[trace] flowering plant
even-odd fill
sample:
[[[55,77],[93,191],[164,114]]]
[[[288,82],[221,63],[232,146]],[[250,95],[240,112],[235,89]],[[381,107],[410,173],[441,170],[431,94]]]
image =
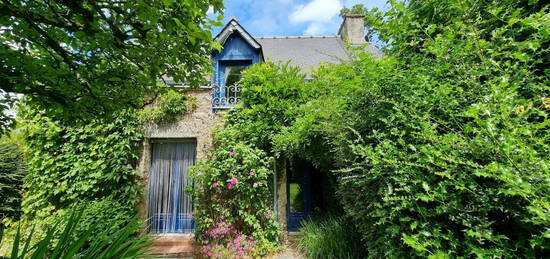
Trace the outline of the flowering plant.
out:
[[[191,169],[191,175],[195,182],[195,187],[192,191],[196,204],[195,212],[196,228],[195,238],[203,245],[201,253],[206,256],[216,258],[235,258],[249,256],[260,256],[270,252],[277,247],[276,238],[278,234],[278,228],[273,210],[273,199],[271,190],[273,185],[273,173],[270,164],[273,160],[262,151],[244,143],[235,141],[239,138],[234,137],[235,132],[229,127],[220,130],[215,133],[213,147],[208,153],[206,159],[199,161],[197,165]]]

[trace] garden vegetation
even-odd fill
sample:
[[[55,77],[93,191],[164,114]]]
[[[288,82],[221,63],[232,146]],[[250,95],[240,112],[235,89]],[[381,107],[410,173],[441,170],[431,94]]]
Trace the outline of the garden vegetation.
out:
[[[104,258],[136,258],[147,243],[137,237],[140,229],[135,219],[136,206],[143,194],[139,173],[135,170],[143,128],[150,123],[169,121],[193,108],[193,101],[180,91],[167,89],[159,79],[168,77],[195,86],[201,84],[210,65],[209,54],[211,49],[218,47],[208,29],[220,23],[207,17],[207,10],[211,7],[219,13],[223,2],[219,0],[164,1],[3,1],[0,5],[0,77],[3,82],[1,87],[0,110],[8,110],[13,99],[3,93],[25,94],[19,101],[15,138],[22,139],[21,147],[2,141],[0,152],[2,176],[0,176],[1,228],[7,227],[0,251],[5,256],[10,249],[11,258],[71,258],[75,257]],[[0,121],[1,134],[13,127],[13,117],[2,115]],[[24,179],[21,164],[25,160],[27,173]],[[80,212],[78,219],[71,218],[75,211]],[[23,249],[24,240],[30,240],[27,249]]]
[[[307,256],[327,258],[345,256],[340,249],[331,249],[335,254],[325,254],[326,244],[338,244],[329,237],[346,238],[358,236],[362,243],[348,246],[350,256],[365,255],[371,258],[448,257],[541,258],[550,251],[550,122],[548,118],[550,110],[550,7],[537,0],[468,1],[456,0],[413,0],[405,2],[391,0],[387,12],[352,7],[351,12],[365,12],[370,35],[377,35],[385,45],[385,57],[374,58],[359,47],[353,49],[354,59],[339,65],[323,65],[308,78],[287,64],[267,62],[252,66],[241,80],[243,107],[227,113],[224,125],[216,133],[207,159],[194,168],[197,238],[204,246],[203,255],[214,257],[260,256],[277,249],[278,227],[272,211],[271,192],[274,162],[300,158],[313,164],[330,180],[336,215],[322,223],[308,222],[299,243]],[[135,206],[142,194],[138,173],[134,170],[143,123],[163,122],[191,109],[184,96],[172,93],[161,96],[159,100],[166,105],[147,112],[140,111],[147,98],[126,105],[116,102],[95,116],[73,116],[97,103],[93,96],[101,93],[120,101],[143,95],[146,87],[167,62],[186,58],[187,52],[172,59],[167,51],[156,67],[140,70],[139,66],[109,65],[111,55],[120,61],[125,54],[138,59],[156,56],[156,52],[131,52],[127,49],[118,50],[118,36],[112,34],[105,42],[107,52],[89,60],[84,51],[68,57],[33,26],[37,21],[18,22],[18,6],[8,6],[13,18],[0,21],[13,31],[1,35],[8,42],[31,37],[29,45],[40,50],[36,55],[18,53],[4,43],[0,54],[9,57],[7,65],[19,74],[5,77],[9,91],[24,92],[29,95],[21,109],[20,131],[24,133],[28,175],[24,180],[23,216],[32,223],[53,226],[61,220],[72,230],[82,226],[83,232],[100,225],[107,240],[116,242],[135,213]],[[86,43],[96,28],[84,18],[100,16],[102,12],[82,13],[77,10],[64,12],[83,19],[82,33],[71,32],[79,23],[62,24],[41,15],[33,16],[50,32],[63,39],[73,37],[72,46],[95,47]],[[158,36],[143,38],[144,45],[159,50],[154,43],[165,33],[174,32],[182,42],[187,39],[183,29],[191,26],[172,18]],[[74,227],[72,209],[87,206],[82,214],[83,224]],[[205,38],[193,29],[184,45],[204,46],[191,41]],[[78,248],[82,254],[97,252],[84,250],[104,243],[96,240]],[[133,91],[110,93],[111,89],[124,89],[136,80],[140,83]],[[148,6],[141,15],[154,20],[156,7]],[[59,79],[59,88],[41,87]],[[68,242],[60,247],[70,255],[72,251]],[[343,224],[353,224],[354,231],[345,231]],[[21,78],[33,78],[28,89]],[[57,243],[46,230],[46,242]],[[172,1],[162,1],[162,8],[170,8]],[[138,37],[140,26],[130,24]],[[170,70],[176,76],[184,77],[184,72]],[[84,64],[91,64],[96,70],[87,70]],[[99,20],[108,25],[109,16]],[[318,235],[322,231],[330,231],[330,235]],[[11,165],[6,170],[12,172],[17,168]],[[59,107],[72,107],[69,113]],[[13,62],[21,58],[29,63]],[[200,62],[199,56],[189,62]],[[13,223],[11,233],[17,229]]]
[[[234,146],[245,145],[278,159],[290,159],[297,157],[308,160],[333,180],[338,201],[345,215],[359,231],[366,251],[371,258],[446,257],[541,257],[550,250],[550,162],[548,154],[550,143],[548,114],[550,110],[549,63],[550,20],[549,7],[540,1],[413,1],[406,2],[390,1],[389,11],[368,10],[366,20],[370,30],[374,31],[385,44],[385,57],[375,58],[356,47],[354,60],[341,65],[325,65],[312,74],[312,79],[306,81],[297,69],[284,64],[263,63],[250,67],[242,81],[244,107],[227,115],[225,128],[238,142]],[[309,245],[305,236],[301,242],[306,254],[315,255],[320,246]],[[219,166],[213,165],[205,172],[220,174]],[[219,152],[225,156],[232,149],[224,146]],[[205,181],[202,188],[210,188],[211,181]],[[237,176],[230,174],[223,177],[224,181]]]

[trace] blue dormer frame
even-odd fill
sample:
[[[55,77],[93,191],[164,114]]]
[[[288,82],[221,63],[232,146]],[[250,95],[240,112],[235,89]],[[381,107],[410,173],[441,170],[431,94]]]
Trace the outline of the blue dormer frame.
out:
[[[234,101],[228,101],[230,97],[227,95],[228,91],[225,85],[225,77],[227,69],[232,66],[247,66],[252,65],[261,61],[263,57],[260,44],[233,18],[228,23],[215,38],[223,47],[221,51],[214,51],[212,54],[212,64],[214,69],[212,78],[214,90],[212,95],[213,99],[212,105],[214,111],[221,109],[233,107],[237,103]]]

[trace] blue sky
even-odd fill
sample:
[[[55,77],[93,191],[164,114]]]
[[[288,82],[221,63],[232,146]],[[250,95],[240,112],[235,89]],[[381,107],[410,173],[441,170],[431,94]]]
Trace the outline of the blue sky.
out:
[[[370,8],[376,7],[383,9],[386,4],[386,0],[224,0],[225,7],[223,23],[226,23],[233,15],[244,26],[246,30],[254,36],[287,36],[310,35],[335,35],[342,20],[338,15],[341,8],[345,6],[350,7],[357,3],[361,3]],[[217,28],[213,31],[213,35],[217,34],[221,28]],[[216,14],[210,13],[210,17],[216,17]]]

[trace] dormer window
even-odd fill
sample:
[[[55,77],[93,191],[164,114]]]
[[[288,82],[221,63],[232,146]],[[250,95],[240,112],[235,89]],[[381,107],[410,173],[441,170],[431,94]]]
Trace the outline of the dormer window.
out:
[[[213,51],[212,55],[214,71],[214,77],[212,81],[214,85],[214,90],[212,98],[212,107],[214,111],[221,109],[225,109],[234,107],[240,102],[241,92],[241,88],[238,83],[242,77],[243,72],[250,66],[258,62],[264,58],[261,52],[261,46],[235,19],[231,19],[229,22],[214,39],[223,46],[222,51]]]

